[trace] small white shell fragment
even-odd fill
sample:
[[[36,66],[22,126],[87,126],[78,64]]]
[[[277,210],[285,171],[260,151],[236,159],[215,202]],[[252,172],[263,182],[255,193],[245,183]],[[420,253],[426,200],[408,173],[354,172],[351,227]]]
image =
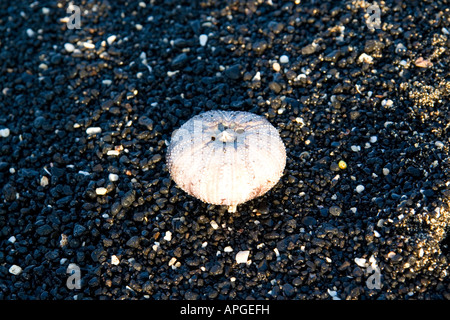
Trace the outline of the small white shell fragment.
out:
[[[351,148],[351,150],[355,152],[359,152],[361,149],[361,147],[360,146],[352,145]]]
[[[22,272],[22,268],[20,266],[16,265],[12,265],[9,269],[9,273],[13,274],[14,275],[18,275]]]
[[[355,190],[356,190],[356,192],[360,193],[364,191],[365,187],[362,185],[358,185]]]
[[[16,239],[15,236],[10,236],[12,237],[8,238],[8,242],[13,243],[15,243]]]
[[[97,134],[102,132],[102,129],[99,127],[90,127],[86,129],[86,134],[90,135]]]
[[[10,134],[10,129],[8,128],[2,128],[4,129],[0,129],[0,136],[5,138],[9,136]]]
[[[237,263],[239,264],[242,263],[247,263],[249,254],[251,252],[248,250],[243,250],[245,251],[240,251],[237,253],[235,258]]]
[[[224,248],[224,252],[232,252],[233,250],[234,249],[230,246],[228,246]]]
[[[105,85],[109,86],[110,85],[112,84],[112,80],[107,79],[103,79],[105,80],[102,80],[102,84]]]
[[[201,46],[205,46],[208,40],[208,36],[205,34],[201,34],[199,37],[199,42]]]
[[[378,139],[377,136],[371,136],[370,139],[370,143],[376,143]]]
[[[382,171],[383,171],[383,175],[385,175],[385,176],[389,174],[390,172],[390,170],[386,168],[383,168]]]
[[[98,187],[100,188],[96,188],[96,194],[99,195],[105,195],[107,193],[107,189],[103,187]]]
[[[172,233],[171,231],[167,231],[165,234],[164,239],[165,240],[169,242],[172,240]]]
[[[119,265],[120,264],[120,260],[119,259],[116,255],[112,255],[111,258],[111,264],[115,265]]]
[[[355,258],[354,260],[357,265],[361,267],[365,267],[366,259],[362,258]]]
[[[47,186],[49,183],[48,178],[46,176],[42,176],[40,180],[40,185],[43,187]]]

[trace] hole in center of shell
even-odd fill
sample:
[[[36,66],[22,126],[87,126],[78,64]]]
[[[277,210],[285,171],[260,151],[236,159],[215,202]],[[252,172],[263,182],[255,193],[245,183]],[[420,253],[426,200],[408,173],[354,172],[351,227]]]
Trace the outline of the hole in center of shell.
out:
[[[236,134],[233,129],[229,129],[222,131],[218,136],[218,140],[222,142],[232,142],[236,140]]]

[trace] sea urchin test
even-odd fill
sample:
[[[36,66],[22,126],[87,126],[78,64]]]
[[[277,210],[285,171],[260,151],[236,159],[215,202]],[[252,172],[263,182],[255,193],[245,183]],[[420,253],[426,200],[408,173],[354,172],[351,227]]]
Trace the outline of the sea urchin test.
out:
[[[193,117],[173,133],[167,154],[167,165],[172,178],[180,188],[189,194],[207,203],[228,206],[228,212],[235,212],[238,205],[264,194],[278,182],[283,173],[286,162],[286,154],[285,147],[276,128],[271,125],[268,120],[261,116],[246,112],[234,111],[209,111]]]

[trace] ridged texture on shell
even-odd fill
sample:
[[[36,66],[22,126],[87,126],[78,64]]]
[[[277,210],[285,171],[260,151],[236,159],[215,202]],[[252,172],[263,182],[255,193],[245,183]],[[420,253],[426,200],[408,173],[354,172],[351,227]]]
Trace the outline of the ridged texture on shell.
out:
[[[207,203],[221,205],[235,206],[262,195],[272,188],[278,181],[283,173],[286,161],[286,153],[284,145],[276,129],[263,117],[247,112],[221,111],[208,111],[192,118],[173,133],[167,155],[167,165],[172,178],[178,186],[189,194]]]

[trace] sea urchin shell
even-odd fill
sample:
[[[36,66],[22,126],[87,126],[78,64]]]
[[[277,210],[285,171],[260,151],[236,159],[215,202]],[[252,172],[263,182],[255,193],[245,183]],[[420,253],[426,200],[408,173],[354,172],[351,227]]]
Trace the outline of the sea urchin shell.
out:
[[[193,117],[173,133],[167,154],[167,165],[172,178],[178,186],[189,194],[207,203],[218,205],[227,205],[230,212],[234,212],[237,205],[262,195],[272,188],[278,181],[282,175],[286,162],[286,153],[284,145],[276,129],[263,117],[248,112],[230,111],[209,111]]]

